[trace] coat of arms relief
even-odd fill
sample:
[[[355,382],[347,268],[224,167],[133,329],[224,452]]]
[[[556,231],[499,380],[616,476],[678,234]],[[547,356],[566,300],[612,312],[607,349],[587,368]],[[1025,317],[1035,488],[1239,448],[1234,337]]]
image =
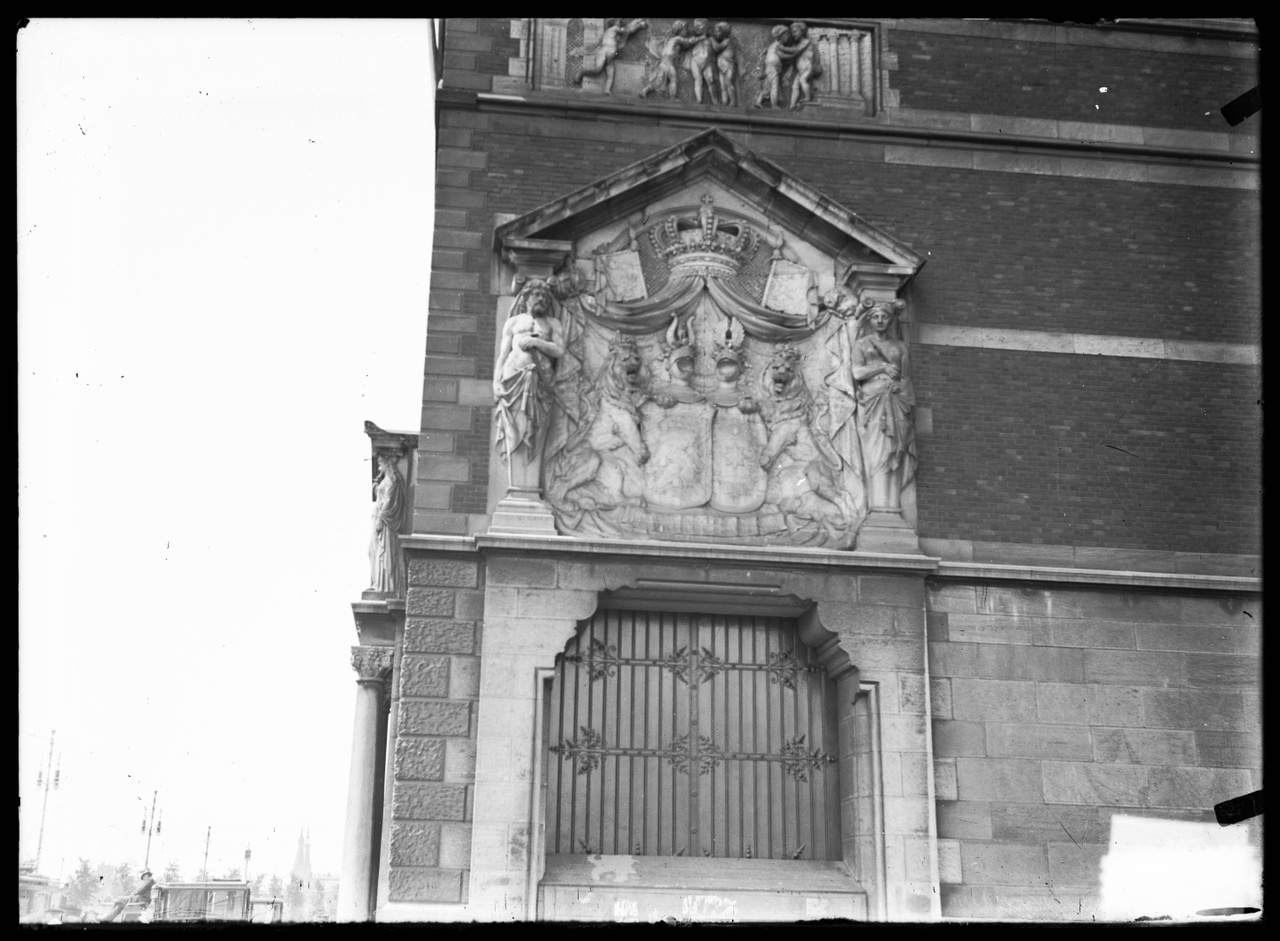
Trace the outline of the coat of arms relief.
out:
[[[513,489],[544,500],[561,535],[617,539],[648,539],[851,549],[870,513],[910,531],[913,520],[903,515],[903,492],[911,493],[917,463],[910,353],[900,321],[905,305],[891,288],[874,291],[849,276],[847,260],[798,236],[717,181],[705,179],[569,241],[558,269],[540,276],[517,275],[494,371],[498,457],[507,463]]]

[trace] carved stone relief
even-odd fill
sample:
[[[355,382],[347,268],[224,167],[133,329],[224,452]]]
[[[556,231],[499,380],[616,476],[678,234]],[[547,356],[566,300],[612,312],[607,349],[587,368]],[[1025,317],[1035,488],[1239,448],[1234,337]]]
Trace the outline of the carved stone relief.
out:
[[[521,285],[502,335],[494,379],[498,451],[530,492],[541,490],[561,534],[852,548],[869,509],[900,513],[902,488],[915,475],[909,355],[895,324],[901,300],[874,301],[862,287],[834,283],[835,260],[804,243],[790,243],[765,218],[728,207],[733,197],[704,188],[694,206],[692,193],[668,198],[668,204],[577,242],[559,275]]]
[[[875,107],[872,28],[818,25],[797,21],[791,25],[682,19],[549,19],[537,20],[537,89],[580,88],[588,94],[639,95],[708,106],[796,109],[817,105],[873,114]]]

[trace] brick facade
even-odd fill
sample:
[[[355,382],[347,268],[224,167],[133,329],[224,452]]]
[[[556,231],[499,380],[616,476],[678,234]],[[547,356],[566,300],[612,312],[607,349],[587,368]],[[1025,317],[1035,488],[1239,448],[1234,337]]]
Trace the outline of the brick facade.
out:
[[[1084,920],[1105,915],[1102,880],[1118,818],[1211,822],[1213,804],[1260,788],[1260,250],[1256,120],[1228,129],[1215,109],[1257,83],[1253,38],[1223,26],[1198,37],[1172,27],[1069,28],[1031,21],[881,21],[874,25],[882,107],[872,116],[709,107],[526,85],[529,20],[447,20],[438,116],[436,223],[407,594],[399,633],[378,919],[506,919],[535,912],[537,843],[538,690],[575,629],[614,591],[653,605],[668,596],[699,612],[714,604],[774,606],[822,624],[805,637],[844,672],[840,777],[846,861],[865,887],[870,918]],[[502,466],[492,455],[492,365],[509,294],[495,247],[495,228],[680,143],[711,126],[929,259],[905,293],[912,324],[919,464],[914,497],[922,557],[826,552],[803,558],[764,550],[487,535]]]

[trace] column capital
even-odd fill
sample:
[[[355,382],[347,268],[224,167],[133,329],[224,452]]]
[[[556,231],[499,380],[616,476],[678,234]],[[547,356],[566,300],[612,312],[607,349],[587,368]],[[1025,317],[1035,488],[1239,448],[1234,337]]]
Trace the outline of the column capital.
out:
[[[381,681],[386,679],[392,669],[394,657],[393,647],[353,646],[351,650],[351,664],[357,675],[357,682]]]

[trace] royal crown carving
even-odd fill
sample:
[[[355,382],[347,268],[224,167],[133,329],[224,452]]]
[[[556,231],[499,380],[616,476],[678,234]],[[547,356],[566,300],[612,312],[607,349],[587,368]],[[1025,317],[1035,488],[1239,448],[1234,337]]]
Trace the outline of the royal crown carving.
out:
[[[673,273],[690,269],[714,267],[730,275],[736,274],[743,263],[755,252],[758,245],[758,238],[752,227],[740,222],[721,219],[715,212],[713,196],[703,195],[697,217],[671,215],[659,226],[654,227],[650,234],[655,249],[667,262]]]

